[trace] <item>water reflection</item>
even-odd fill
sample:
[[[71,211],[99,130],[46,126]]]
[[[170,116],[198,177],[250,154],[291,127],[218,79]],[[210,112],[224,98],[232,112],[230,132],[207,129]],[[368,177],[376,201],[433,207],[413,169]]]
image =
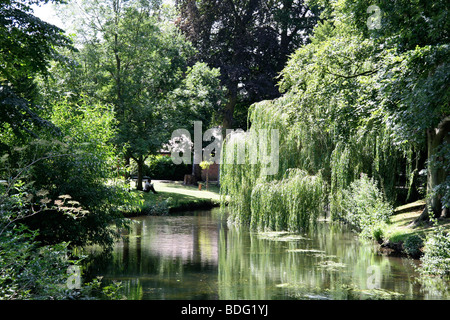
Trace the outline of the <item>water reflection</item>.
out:
[[[135,219],[132,229],[115,246],[111,255],[98,255],[96,263],[90,264],[90,274],[104,276],[105,279],[121,281],[128,299],[319,299],[440,299],[448,297],[446,288],[420,281],[415,270],[415,262],[409,259],[389,258],[379,255],[367,245],[358,240],[355,234],[341,226],[319,223],[315,229],[306,234],[268,233],[258,234],[234,227],[227,227],[225,217],[221,217],[217,210],[191,213],[181,216],[159,217],[146,217]]]
[[[412,288],[410,278],[414,273],[413,266],[407,262],[405,266],[402,259],[390,259],[377,255],[359,242],[351,232],[322,223],[313,232],[297,237],[273,233],[266,237],[256,234],[242,236],[243,232],[237,229],[229,229],[226,235],[223,230],[220,239],[219,296],[224,299],[358,299],[387,297],[392,298],[401,297]],[[377,270],[378,274],[372,271]]]

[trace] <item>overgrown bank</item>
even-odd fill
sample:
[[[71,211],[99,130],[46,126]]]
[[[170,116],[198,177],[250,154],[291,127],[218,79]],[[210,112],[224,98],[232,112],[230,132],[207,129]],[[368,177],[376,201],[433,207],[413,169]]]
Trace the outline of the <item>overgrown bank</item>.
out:
[[[421,215],[426,204],[424,200],[418,200],[418,201],[397,207],[394,212],[391,218],[391,223],[385,228],[380,236],[377,240],[380,245],[381,252],[390,255],[395,255],[406,256],[414,258],[422,258],[427,251],[426,244],[433,242],[442,235],[450,231],[450,221],[447,219],[441,219],[414,224],[414,221]]]

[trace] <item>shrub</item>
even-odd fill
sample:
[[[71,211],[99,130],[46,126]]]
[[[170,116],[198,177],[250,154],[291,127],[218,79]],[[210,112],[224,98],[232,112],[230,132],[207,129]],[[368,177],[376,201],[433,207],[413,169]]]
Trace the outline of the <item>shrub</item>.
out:
[[[382,194],[373,179],[369,179],[366,174],[362,174],[360,179],[353,181],[348,189],[343,191],[342,202],[342,218],[350,224],[351,226],[360,231],[361,235],[367,238],[380,237],[380,227],[385,223],[389,223],[393,210],[392,206],[386,202]]]
[[[413,257],[417,257],[421,255],[421,253],[422,253],[420,249],[423,247],[424,243],[423,239],[420,236],[416,235],[412,235],[408,237],[404,241],[403,245],[404,251],[409,255]]]
[[[3,232],[0,236],[0,300],[11,299],[62,299],[65,295],[63,285],[67,279],[66,271],[68,266],[68,262],[65,258],[66,252],[66,244],[61,244],[49,246],[38,247],[35,239],[38,233],[27,230],[23,227],[18,227]]]
[[[141,210],[139,214],[143,215],[147,215],[160,216],[168,215],[170,208],[170,204],[172,200],[172,198],[168,198],[165,200],[158,199],[157,203],[151,204],[146,204]]]
[[[156,180],[171,180],[178,181],[183,180],[185,174],[191,174],[192,170],[192,165],[186,164],[180,164],[178,165],[174,164],[171,157],[160,155],[153,155],[148,158],[145,162],[143,169],[143,173],[144,175]],[[137,166],[133,160],[130,165],[130,171],[131,175],[137,175]]]
[[[444,232],[442,228],[438,227],[435,231],[427,236],[424,246],[424,255],[421,259],[422,264],[420,268],[421,273],[428,275],[446,276],[450,275],[450,236],[448,233]]]
[[[159,155],[157,156],[151,156],[146,162],[147,167],[147,171],[144,173],[149,176],[153,179],[164,180],[183,180],[184,175],[191,172],[191,168],[187,169],[185,164],[178,165],[174,164],[171,158],[166,156]]]
[[[371,238],[375,239],[376,241],[380,243],[384,240],[385,236],[385,231],[387,227],[387,224],[385,223],[380,223],[378,224],[377,224],[371,228]]]
[[[60,213],[60,208],[48,208],[45,213],[38,217],[34,216],[22,221],[32,230],[40,230],[38,240],[50,244],[69,242],[73,245],[99,244],[104,245],[112,244],[116,234],[110,226],[115,223],[121,224],[122,208],[138,200],[119,181],[112,179],[115,177],[113,168],[116,155],[114,146],[109,142],[114,136],[114,115],[111,108],[81,104],[76,106],[62,102],[53,107],[52,120],[62,132],[60,136],[43,135],[41,139],[30,139],[19,147],[11,147],[7,154],[0,156],[0,179],[9,181],[14,177],[18,177],[36,190],[46,190],[49,201],[60,201],[61,196],[68,196],[65,207],[75,203],[85,214],[75,217]]]
[[[44,245],[38,241],[39,232],[31,230],[21,223],[24,219],[45,214],[45,210],[49,204],[46,192],[41,191],[34,194],[30,186],[17,181],[14,185],[0,186],[0,300],[36,300],[87,299],[98,298],[115,299],[119,298],[117,286],[111,286],[103,287],[99,280],[84,284],[78,288],[71,288],[67,285],[69,277],[68,270],[69,266],[79,264],[80,260],[72,260],[68,258],[70,254],[69,244],[65,242],[48,245]],[[66,214],[74,216],[70,209]]]

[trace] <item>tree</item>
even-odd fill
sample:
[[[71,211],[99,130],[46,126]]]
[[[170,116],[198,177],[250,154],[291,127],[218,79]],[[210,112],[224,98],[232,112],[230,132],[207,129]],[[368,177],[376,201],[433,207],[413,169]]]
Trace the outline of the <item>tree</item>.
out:
[[[186,115],[189,110],[193,110],[201,105],[186,97],[183,107],[180,102],[174,102],[174,97],[178,95],[174,90],[194,90],[198,90],[183,79],[192,79],[195,73],[198,77],[197,82],[203,85],[202,79],[210,78],[211,83],[216,87],[212,90],[221,90],[213,79],[218,73],[211,73],[207,67],[203,66],[204,74],[199,74],[199,66],[188,67],[188,59],[193,53],[193,48],[173,25],[166,21],[161,13],[159,1],[122,1],[118,0],[102,1],[92,0],[83,2],[80,8],[84,13],[79,19],[81,37],[79,62],[81,66],[73,76],[88,84],[77,92],[86,94],[95,100],[114,104],[118,128],[115,143],[123,153],[126,159],[133,159],[138,165],[137,189],[142,191],[143,171],[144,162],[149,155],[157,153],[165,142],[169,140],[172,132],[189,119]],[[212,107],[210,102],[218,96],[213,94],[204,100],[206,107]],[[70,80],[69,84],[78,82]]]
[[[450,141],[450,96],[449,91],[450,71],[449,50],[448,45],[425,45],[398,55],[396,58],[399,63],[383,70],[382,104],[386,109],[392,121],[391,125],[394,129],[396,140],[404,142],[410,142],[425,150],[427,174],[427,206],[417,222],[428,218],[431,209],[435,217],[446,216],[450,203],[448,199],[448,183],[450,154],[447,146]]]
[[[448,29],[442,28],[449,25],[444,0],[431,3],[424,1],[380,1],[381,24],[379,29],[372,29],[369,23],[371,1],[345,1],[310,0],[308,4],[322,6],[322,22],[316,26],[310,43],[298,49],[290,58],[282,73],[280,84],[283,95],[275,100],[258,102],[251,107],[249,115],[253,130],[275,128],[280,131],[280,169],[277,175],[269,177],[262,176],[258,166],[221,166],[223,193],[229,192],[236,220],[250,221],[257,209],[251,206],[259,193],[251,191],[258,185],[259,190],[269,190],[274,181],[285,182],[287,173],[294,169],[306,170],[310,175],[324,177],[332,218],[342,218],[342,200],[346,189],[364,173],[373,179],[390,202],[400,201],[399,186],[414,187],[414,176],[420,167],[412,168],[413,154],[420,155],[424,149],[427,156],[427,201],[434,214],[440,215],[443,208],[445,214],[450,204],[449,149],[449,64]],[[235,144],[225,145],[225,157],[228,149],[232,152]],[[238,146],[246,141],[237,141]],[[429,215],[426,209],[422,216]],[[273,190],[273,200],[277,199]]]
[[[57,27],[41,20],[33,15],[33,11],[30,5],[52,2],[57,3],[63,0],[27,0],[23,1],[9,0],[1,0],[0,6],[0,80],[8,82],[14,87],[16,92],[24,94],[27,98],[31,97],[29,88],[31,80],[37,73],[46,74],[51,61],[64,58],[58,53],[57,48],[62,47],[70,47],[71,43],[70,39]]]
[[[399,150],[407,151],[415,148],[419,156],[424,149],[427,160],[427,208],[431,208],[435,215],[445,214],[449,205],[448,198],[448,163],[449,155],[446,146],[449,140],[449,74],[448,19],[445,1],[436,1],[432,3],[425,1],[378,1],[381,22],[379,28],[369,28],[367,22],[371,14],[368,10],[373,3],[369,1],[342,1],[334,5],[327,1],[308,1],[312,5],[322,5],[325,14],[322,18],[331,24],[327,33],[323,24],[316,29],[315,34],[319,41],[315,45],[328,49],[331,43],[357,35],[357,41],[341,46],[342,50],[336,47],[325,59],[319,59],[320,68],[313,68],[315,72],[314,77],[321,76],[320,72],[334,76],[337,83],[347,84],[356,79],[362,79],[356,90],[351,90],[357,94],[334,113],[333,123],[346,127],[358,129],[358,124],[362,124],[367,130],[371,124],[378,123],[375,131],[377,135],[387,132],[393,140],[389,143]],[[285,84],[302,88],[305,84],[310,87],[311,82],[299,81],[308,76],[297,73],[296,77],[284,79]],[[343,86],[326,87],[332,103],[333,96],[343,98],[337,92],[342,92]],[[342,118],[345,108],[356,111]],[[348,126],[348,116],[356,120],[355,125]],[[428,209],[424,209],[421,219],[428,216]],[[292,61],[291,70],[300,66]],[[306,55],[299,54],[300,59],[306,59]],[[406,176],[414,177],[412,173],[406,172]],[[315,52],[326,52],[323,48]],[[347,93],[344,97],[352,97]],[[323,81],[320,86],[325,87]]]
[[[448,183],[447,179],[449,172],[447,164],[450,158],[450,154],[444,150],[449,141],[450,125],[450,77],[450,66],[448,5],[446,1],[436,1],[430,2],[422,0],[415,1],[380,1],[379,6],[383,14],[381,28],[373,32],[372,36],[378,45],[383,45],[387,53],[384,65],[379,72],[381,86],[379,96],[382,106],[386,111],[398,142],[407,142],[415,144],[426,150],[427,158],[427,206],[421,218],[428,217],[428,207],[432,210],[435,216],[446,215],[449,207],[448,197]],[[349,3],[345,10],[354,10],[357,18],[361,13],[361,9],[368,5],[368,1],[359,1],[353,4]]]
[[[179,11],[178,26],[193,44],[198,51],[195,60],[206,62],[213,67],[220,68],[222,84],[227,88],[227,101],[224,108],[223,121],[223,128],[231,128],[233,124],[233,113],[239,100],[245,100],[247,105],[265,99],[272,99],[280,95],[275,85],[278,74],[282,69],[288,57],[294,50],[308,41],[308,36],[317,21],[316,11],[305,6],[304,1],[290,0],[273,1],[243,0],[214,1],[177,0],[176,5]]]
[[[436,1],[432,3],[425,1],[378,1],[381,22],[379,28],[369,28],[367,21],[371,14],[369,8],[374,4],[370,1],[342,1],[333,5],[327,0],[313,0],[308,2],[312,5],[322,5],[324,14],[322,18],[330,26],[320,25],[315,31],[316,43],[312,44],[320,54],[330,53],[313,64],[313,77],[294,71],[308,64],[305,58],[312,57],[307,51],[296,54],[297,65],[294,60],[286,69],[285,75],[291,75],[281,80],[287,88],[308,88],[305,92],[310,91],[313,78],[318,76],[321,81],[318,88],[326,88],[322,95],[314,95],[329,98],[328,108],[334,100],[344,98],[346,103],[339,102],[343,108],[335,109],[332,114],[333,123],[346,130],[364,128],[367,133],[370,124],[377,136],[387,131],[393,140],[388,143],[400,151],[416,150],[417,157],[426,153],[427,171],[427,208],[431,208],[435,215],[446,215],[448,203],[448,163],[449,155],[447,149],[449,129],[449,74],[448,21],[445,1]],[[332,75],[335,79],[330,87],[323,80],[322,74]],[[342,83],[347,86],[356,80],[360,83],[350,91],[343,91]],[[428,217],[428,209],[425,209],[420,219]],[[406,172],[406,176],[414,180],[414,173]],[[348,42],[339,46],[333,48],[333,43]],[[351,119],[355,120],[354,125],[349,125]],[[404,159],[399,162],[407,162],[412,160]],[[354,110],[354,112],[341,112],[346,110]],[[346,41],[353,38],[357,41]]]
[[[36,76],[48,76],[48,70],[51,62],[55,60],[63,61],[64,57],[58,53],[58,48],[67,48],[72,49],[71,40],[57,27],[43,21],[33,15],[31,5],[50,2],[47,0],[27,0],[23,1],[7,0],[0,0],[0,7],[0,132],[6,136],[12,135],[23,143],[28,136],[36,137],[39,129],[49,128],[57,132],[56,128],[42,117],[42,107],[36,105],[37,95]],[[0,143],[0,150],[8,150],[4,139]],[[55,4],[61,0],[54,0]]]

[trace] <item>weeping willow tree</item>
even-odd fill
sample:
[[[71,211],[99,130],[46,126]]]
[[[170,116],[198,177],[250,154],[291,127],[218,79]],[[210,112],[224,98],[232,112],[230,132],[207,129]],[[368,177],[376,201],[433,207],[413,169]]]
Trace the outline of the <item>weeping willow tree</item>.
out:
[[[317,218],[317,211],[323,210],[323,200],[332,218],[342,217],[342,195],[354,181],[362,176],[372,178],[384,200],[392,204],[411,197],[412,189],[417,188],[416,179],[419,168],[417,158],[424,149],[423,145],[407,137],[399,126],[397,118],[401,117],[409,119],[415,115],[395,111],[392,104],[404,100],[398,97],[404,88],[393,85],[401,82],[392,71],[402,67],[404,58],[398,54],[394,39],[387,39],[384,44],[376,34],[352,19],[347,6],[340,6],[336,1],[336,5],[329,8],[333,14],[316,26],[310,43],[299,49],[291,56],[280,77],[279,85],[283,95],[276,100],[259,102],[250,108],[248,134],[232,135],[226,139],[222,155],[227,161],[223,162],[221,176],[222,194],[228,196],[232,222],[243,223],[259,229],[294,230],[306,228],[307,222]],[[270,144],[270,136],[258,141],[257,147],[251,147],[252,143],[247,137],[264,129],[279,131],[279,162],[277,174],[265,175],[261,164],[252,162],[252,152],[238,153],[239,148],[258,150],[260,145]],[[357,1],[361,6],[353,10],[364,8],[365,1]],[[409,79],[403,72],[400,77]],[[407,82],[413,89],[414,83]]]
[[[401,1],[393,5],[384,1],[378,2],[383,12],[381,28],[371,28],[370,19],[375,17],[366,11],[372,3],[366,0],[341,0],[337,1],[309,0],[308,3],[324,6],[322,21],[316,26],[310,43],[297,50],[290,58],[281,74],[279,85],[283,95],[276,100],[259,102],[250,108],[248,133],[265,129],[279,130],[279,166],[276,174],[265,175],[260,164],[247,161],[227,163],[221,166],[222,192],[230,197],[231,221],[266,229],[299,229],[298,221],[305,221],[304,214],[314,220],[317,205],[315,201],[295,207],[287,205],[288,199],[300,204],[320,189],[333,219],[342,215],[342,196],[354,181],[363,176],[374,182],[385,200],[392,203],[415,200],[412,195],[421,187],[425,189],[428,205],[437,216],[447,216],[450,206],[448,172],[450,131],[448,37],[440,26],[448,24],[444,14],[445,1],[436,1],[436,6],[428,5],[426,1],[413,2]],[[225,141],[223,156],[236,160],[240,158],[235,151],[248,143],[238,135]],[[427,173],[425,186],[417,183],[419,170]],[[414,17],[412,25],[402,18],[406,15]],[[289,172],[296,168],[295,180]],[[291,190],[303,184],[308,187]],[[418,33],[424,37],[410,38]],[[316,188],[320,180],[322,188]],[[288,218],[297,215],[297,220]],[[422,216],[428,216],[425,209]]]
[[[252,125],[248,132],[237,132],[227,136],[222,151],[221,180],[221,192],[224,205],[226,196],[230,214],[230,223],[245,224],[259,230],[285,230],[298,231],[307,229],[317,218],[323,209],[325,201],[325,184],[322,175],[330,174],[329,169],[324,169],[324,164],[329,158],[331,142],[327,135],[319,135],[320,128],[309,123],[307,118],[299,122],[299,113],[291,107],[296,105],[294,96],[286,95],[279,99],[257,103],[250,108],[249,118]],[[267,167],[274,164],[266,159],[269,154],[273,155],[274,147],[274,132],[276,132],[276,161],[276,171],[268,172]]]
[[[331,171],[329,200],[331,217],[337,219],[341,217],[342,209],[341,205],[342,201],[342,194],[349,187],[352,182],[361,177],[361,174],[366,174],[370,176],[375,180],[385,199],[391,203],[395,203],[402,199],[407,198],[408,191],[408,186],[412,187],[409,180],[413,167],[411,167],[411,148],[404,150],[396,146],[389,132],[384,128],[379,128],[375,131],[361,132],[357,135],[353,136],[347,141],[338,141],[335,148],[332,153],[330,163]]]
[[[259,180],[253,189],[251,197],[251,207],[252,215],[250,224],[252,228],[262,230],[286,230],[297,232],[307,229],[310,225],[316,221],[323,209],[324,200],[323,181],[320,173],[314,176],[309,175],[306,171],[298,169],[288,169],[283,179],[269,183]]]

